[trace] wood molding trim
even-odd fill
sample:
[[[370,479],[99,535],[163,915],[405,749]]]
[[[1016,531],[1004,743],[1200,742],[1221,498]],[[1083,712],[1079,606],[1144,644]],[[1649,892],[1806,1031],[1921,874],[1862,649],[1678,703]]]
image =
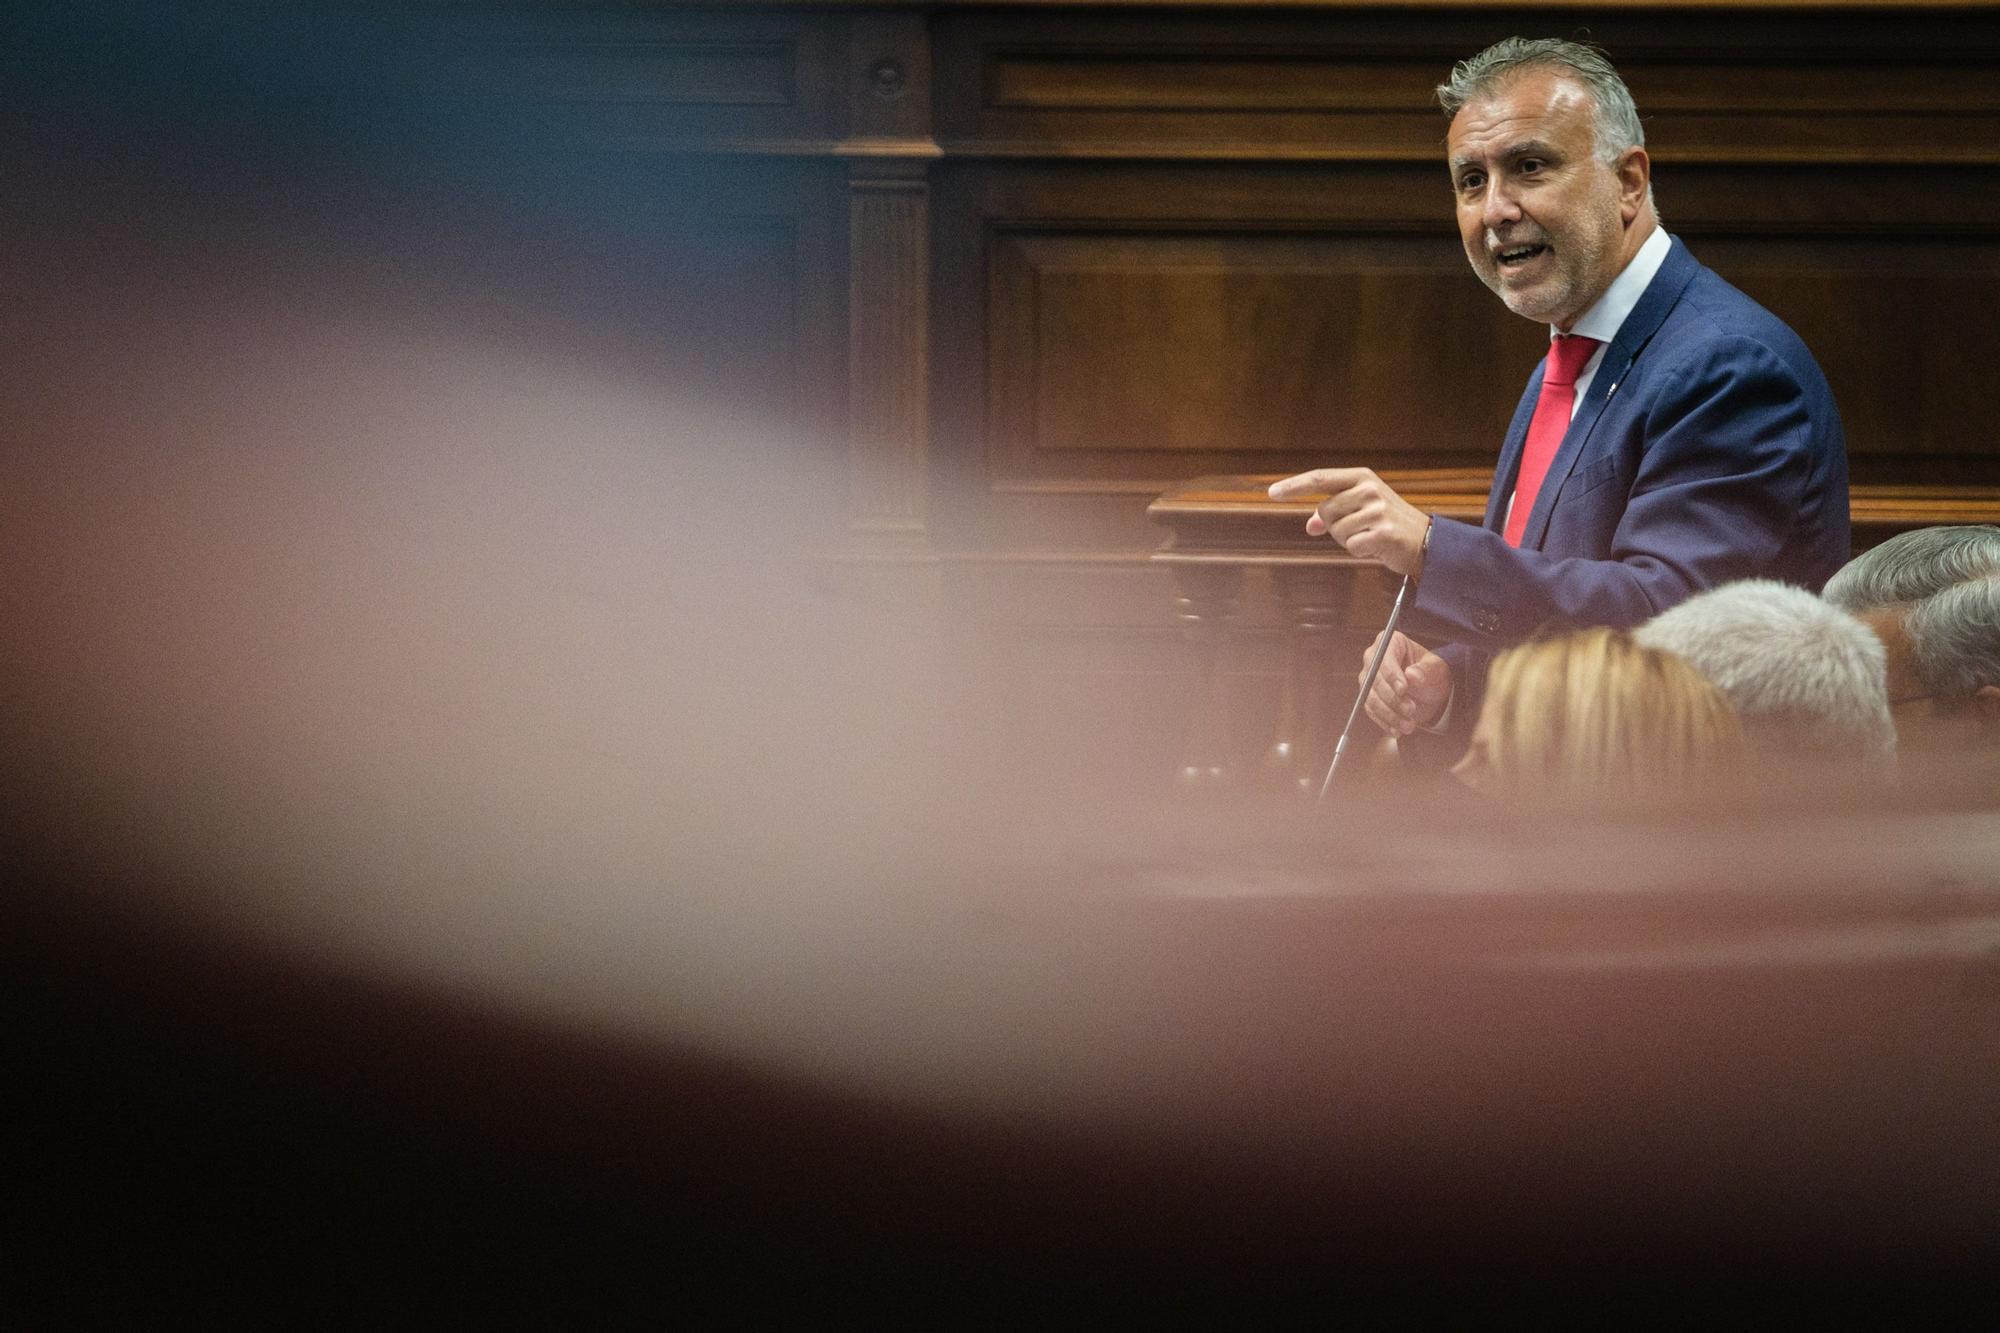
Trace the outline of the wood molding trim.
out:
[[[852,527],[868,541],[919,545],[925,538],[925,498],[929,443],[929,184],[920,176],[888,177],[868,176],[851,181],[849,318],[850,494]]]

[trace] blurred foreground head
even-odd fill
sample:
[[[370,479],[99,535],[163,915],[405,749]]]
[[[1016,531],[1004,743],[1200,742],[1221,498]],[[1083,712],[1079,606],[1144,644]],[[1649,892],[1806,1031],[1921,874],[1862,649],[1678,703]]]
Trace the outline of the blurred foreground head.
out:
[[[1733,772],[1742,755],[1742,733],[1723,695],[1688,665],[1667,653],[1641,646],[1626,632],[1597,628],[1516,647],[1495,661],[1470,750],[1453,772],[1475,787],[1521,797],[1604,798],[1692,795]]]
[[[1822,596],[1861,619],[1881,638],[1887,652],[1888,690],[1900,746],[1905,753],[2000,747],[2000,529],[1986,524],[1929,528],[1901,534],[1857,557],[1830,580]]]
[[[1880,772],[1892,761],[1896,736],[1889,717],[1883,646],[1859,622],[1800,589],[1769,581],[1746,580],[1707,591],[1654,618],[1634,632],[1639,642],[1681,656],[1721,689],[1739,716],[1751,745],[1766,759],[1828,761]]]

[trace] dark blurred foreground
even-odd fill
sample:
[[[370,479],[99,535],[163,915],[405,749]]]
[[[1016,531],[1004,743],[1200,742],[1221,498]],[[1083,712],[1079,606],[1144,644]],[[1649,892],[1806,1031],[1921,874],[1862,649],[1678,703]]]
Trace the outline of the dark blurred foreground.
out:
[[[213,30],[78,5],[40,35],[10,136],[8,441],[1,462],[0,794],[5,810],[6,1313],[22,1323],[353,1323],[463,1316],[544,1324],[606,1313],[828,1322],[1263,1318],[1286,1309],[1333,1322],[1555,1313],[1621,1324],[1674,1315],[1991,1321],[2000,1218],[2000,840],[1991,770],[1920,776],[1888,795],[1805,774],[1695,812],[1511,814],[1449,793],[1352,788],[1341,806],[1215,809],[1066,789],[1016,751],[976,672],[901,608],[866,610],[802,550],[830,511],[815,448],[719,404],[727,366],[660,359],[626,261],[647,243],[630,180],[540,165],[504,124],[400,98],[412,31],[228,17]]]
[[[1316,837],[1260,821],[1110,821],[1081,836],[1053,816],[1011,831],[1046,847],[813,868],[659,876],[650,893],[564,876],[459,884],[427,838],[405,847],[411,868],[286,877],[275,865],[217,885],[117,862],[27,866],[8,902],[8,1061],[15,1139],[9,1304],[18,1312],[358,1321],[417,1311],[547,1319],[604,1310],[791,1319],[1213,1317],[1476,1317],[1506,1311],[1606,1318],[1822,1313],[1886,1321],[1991,1315],[2000,1142],[2000,889],[1990,817],[1857,816],[1724,822],[1705,842],[1686,828],[1596,826],[1555,854],[1493,824],[1440,836],[1376,821],[1398,848],[1349,859],[1352,822]],[[211,897],[260,902],[260,922],[218,923]]]

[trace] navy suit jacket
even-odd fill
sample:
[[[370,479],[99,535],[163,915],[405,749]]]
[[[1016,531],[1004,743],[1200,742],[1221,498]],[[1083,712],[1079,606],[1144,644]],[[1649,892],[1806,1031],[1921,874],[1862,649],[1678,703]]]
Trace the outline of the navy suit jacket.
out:
[[[1597,625],[1632,627],[1704,589],[1749,576],[1776,579],[1815,591],[1852,555],[1844,433],[1831,391],[1809,350],[1786,325],[1706,267],[1676,238],[1664,263],[1604,354],[1534,502],[1519,549],[1507,545],[1501,530],[1543,373],[1535,370],[1505,438],[1482,525],[1435,518],[1423,572],[1412,603],[1412,637],[1437,648],[1453,668],[1451,735],[1469,735],[1492,654],[1539,631]]]

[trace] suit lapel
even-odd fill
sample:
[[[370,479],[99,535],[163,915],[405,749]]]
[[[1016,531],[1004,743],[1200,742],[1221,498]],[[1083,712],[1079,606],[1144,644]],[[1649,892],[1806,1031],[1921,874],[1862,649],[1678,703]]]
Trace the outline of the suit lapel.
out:
[[[1505,437],[1498,459],[1483,526],[1496,532],[1504,531],[1508,499],[1513,492],[1526,436],[1538,398],[1546,363],[1546,353],[1544,360],[1537,364]]]
[[[1680,298],[1699,266],[1689,251],[1676,238],[1665,261],[1600,360],[1585,401],[1579,405],[1539,491],[1522,536],[1522,547],[1533,550],[1541,547],[1557,495],[1582,453],[1617,388],[1626,380],[1636,360]]]

